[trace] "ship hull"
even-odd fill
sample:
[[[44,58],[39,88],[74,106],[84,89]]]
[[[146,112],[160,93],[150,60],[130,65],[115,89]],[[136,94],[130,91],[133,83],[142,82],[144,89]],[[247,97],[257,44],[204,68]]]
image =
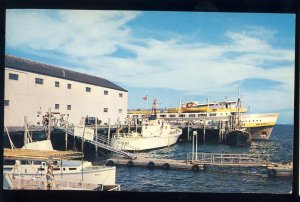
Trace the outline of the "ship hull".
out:
[[[230,145],[239,146],[247,146],[251,144],[251,134],[245,131],[241,130],[234,130],[225,134],[225,140],[224,140],[226,144]]]
[[[181,134],[181,132],[179,132],[173,135],[165,136],[152,137],[128,138],[112,139],[111,142],[111,146],[115,147],[114,148],[123,150],[128,151],[139,151],[148,150],[166,147],[173,145],[177,142],[178,139]]]
[[[254,127],[250,128],[250,132],[252,136],[252,140],[267,140],[269,139],[271,134],[274,127],[275,126],[263,126],[261,127]]]

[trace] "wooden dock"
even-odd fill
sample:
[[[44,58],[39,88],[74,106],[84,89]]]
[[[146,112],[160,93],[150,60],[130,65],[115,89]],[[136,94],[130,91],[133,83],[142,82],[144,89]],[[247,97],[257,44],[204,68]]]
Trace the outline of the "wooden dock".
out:
[[[220,167],[224,166],[229,167],[260,167],[264,168],[268,171],[271,176],[285,176],[287,177],[292,176],[292,163],[287,163],[282,165],[279,163],[274,163],[269,161],[271,155],[265,154],[230,154],[208,153],[187,153],[187,160],[161,159],[153,158],[149,158],[138,156],[134,159],[118,158],[111,158],[107,160],[107,165],[110,166],[118,165],[122,165],[130,167],[137,166],[146,167],[150,169],[160,168],[166,170],[170,169],[177,170],[190,170],[195,172],[206,169],[209,166],[215,166]]]
[[[166,170],[170,169],[181,170],[189,170],[196,171],[203,170],[204,168],[204,164],[197,164],[189,162],[185,160],[164,159],[149,158],[143,157],[137,157],[134,159],[116,158],[112,158],[107,160],[107,164],[108,166],[119,165],[124,165],[129,167],[138,166],[146,167],[150,169],[161,168]]]

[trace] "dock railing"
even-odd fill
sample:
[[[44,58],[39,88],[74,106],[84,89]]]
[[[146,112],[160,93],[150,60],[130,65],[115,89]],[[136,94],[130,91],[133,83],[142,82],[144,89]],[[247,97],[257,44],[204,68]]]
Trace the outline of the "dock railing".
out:
[[[270,155],[268,154],[232,154],[212,153],[193,153],[191,152],[187,154],[187,162],[190,163],[200,164],[213,165],[222,165],[227,166],[225,165],[238,166],[267,166],[270,162]]]

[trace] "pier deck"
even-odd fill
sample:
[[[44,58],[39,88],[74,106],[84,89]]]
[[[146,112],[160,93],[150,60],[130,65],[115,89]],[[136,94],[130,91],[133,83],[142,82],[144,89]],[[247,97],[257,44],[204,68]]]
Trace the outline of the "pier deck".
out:
[[[125,165],[130,167],[135,166],[140,166],[147,167],[151,169],[158,168],[168,169],[183,170],[191,170],[196,171],[205,169],[203,164],[193,164],[184,160],[164,159],[149,158],[143,157],[137,157],[136,159],[132,159],[118,158],[112,158],[107,160],[107,165]]]

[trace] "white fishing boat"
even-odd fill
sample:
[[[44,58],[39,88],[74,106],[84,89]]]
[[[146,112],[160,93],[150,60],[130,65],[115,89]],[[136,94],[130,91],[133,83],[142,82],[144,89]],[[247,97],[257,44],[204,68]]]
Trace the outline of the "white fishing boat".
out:
[[[5,154],[13,157],[11,158],[17,159],[14,165],[4,165],[4,172],[10,173],[14,176],[22,176],[22,179],[40,179],[46,183],[46,176],[48,164],[50,162],[55,162],[56,164],[53,169],[53,172],[55,180],[61,180],[78,181],[95,184],[108,185],[115,185],[116,181],[116,166],[95,166],[90,162],[86,161],[74,160],[63,160],[60,158],[60,154],[63,151],[57,151],[53,150],[50,140],[46,140],[44,141],[34,142],[25,145],[23,149],[18,149],[4,150]],[[30,156],[38,156],[34,158]],[[23,155],[19,155],[20,152]]]
[[[155,149],[170,146],[175,144],[182,133],[181,129],[175,127],[173,128],[169,123],[162,119],[152,119],[142,123],[141,131],[139,133],[137,130],[126,133],[114,133],[111,142],[111,146],[117,149],[129,151],[137,151]]]
[[[34,177],[30,179],[27,178],[22,175],[18,175],[18,176],[11,174],[13,173],[4,172],[3,175],[3,189],[9,190],[48,190],[47,185],[43,179],[36,177]],[[66,190],[87,191],[120,191],[120,185],[105,185],[89,183],[84,181],[79,181],[60,179],[56,179],[53,183],[51,190]]]

